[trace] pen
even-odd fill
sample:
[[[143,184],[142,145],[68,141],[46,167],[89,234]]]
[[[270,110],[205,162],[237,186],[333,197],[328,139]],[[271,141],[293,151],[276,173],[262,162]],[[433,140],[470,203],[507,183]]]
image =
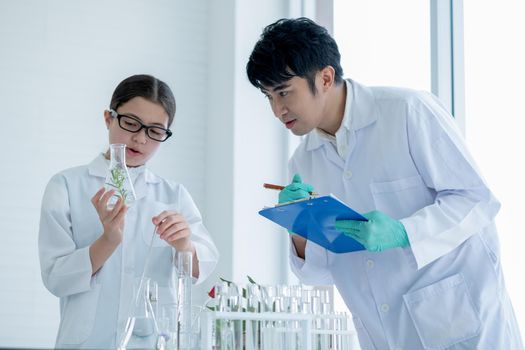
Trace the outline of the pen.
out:
[[[266,183],[264,183],[263,186],[264,188],[276,190],[282,190],[286,187],[284,186],[278,185]],[[308,192],[309,194],[313,196],[317,196],[317,193],[313,192]]]

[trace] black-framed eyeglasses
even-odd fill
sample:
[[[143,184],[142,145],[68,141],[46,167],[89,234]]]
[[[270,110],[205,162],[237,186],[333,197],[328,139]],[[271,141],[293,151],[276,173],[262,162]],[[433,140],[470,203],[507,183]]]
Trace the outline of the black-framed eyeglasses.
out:
[[[119,114],[115,111],[111,109],[108,109],[112,117],[117,119],[120,127],[122,129],[132,133],[138,133],[140,130],[145,129],[146,135],[151,139],[155,141],[162,142],[166,141],[172,134],[171,130],[156,126],[146,125],[141,122],[138,118],[131,116]]]

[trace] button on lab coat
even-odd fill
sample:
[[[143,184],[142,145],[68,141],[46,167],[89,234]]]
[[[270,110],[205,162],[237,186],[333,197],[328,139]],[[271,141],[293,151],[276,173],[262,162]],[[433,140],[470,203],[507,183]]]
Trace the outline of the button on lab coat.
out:
[[[140,279],[154,228],[151,219],[165,210],[174,210],[184,215],[190,227],[199,262],[199,276],[197,284],[210,275],[218,260],[218,252],[209,234],[204,226],[199,212],[187,190],[181,184],[173,184],[155,175],[144,167],[129,170],[134,181],[137,200],[126,213],[123,241],[95,275],[91,276],[92,270],[88,248],[103,233],[103,227],[90,199],[103,186],[109,162],[101,155],[87,165],[65,170],[52,177],[45,191],[42,204],[39,239],[39,248],[42,278],[46,288],[60,299],[60,323],[56,346],[60,348],[114,348],[120,338],[130,311],[133,289]],[[146,276],[159,283],[159,302],[164,303],[174,302],[172,277],[173,269],[172,259],[174,251],[170,245],[156,237],[154,242]]]
[[[348,148],[345,159],[341,158],[332,144],[315,131],[306,136],[290,160],[289,169],[291,174],[300,173],[304,182],[312,184],[318,194],[332,193],[361,213],[379,210],[403,222],[411,247],[392,249],[377,253],[365,251],[342,254],[334,254],[310,241],[306,243],[305,260],[298,258],[292,243],[290,258],[293,272],[304,282],[311,284],[335,284],[353,316],[363,350],[400,348],[409,349],[523,349],[520,334],[504,284],[500,261],[499,245],[494,220],[500,205],[488,188],[466,148],[453,119],[433,96],[427,93],[395,88],[370,88],[349,80],[347,85],[347,99],[344,122],[349,126]]]

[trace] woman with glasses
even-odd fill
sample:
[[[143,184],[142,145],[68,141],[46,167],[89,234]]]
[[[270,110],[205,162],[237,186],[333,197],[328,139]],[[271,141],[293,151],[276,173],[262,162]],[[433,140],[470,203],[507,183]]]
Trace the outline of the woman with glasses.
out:
[[[129,207],[120,199],[111,210],[107,205],[113,191],[104,191],[104,183],[109,164],[109,151],[98,155],[90,164],[65,170],[53,176],[48,184],[43,197],[39,235],[39,249],[42,277],[46,288],[60,299],[61,319],[56,344],[57,348],[115,348],[119,343],[131,312],[130,307],[134,286],[141,277],[152,241],[151,254],[149,258],[147,276],[158,284],[159,302],[171,303],[175,301],[171,280],[173,266],[172,258],[175,251],[191,251],[193,255],[193,275],[195,283],[200,283],[210,275],[218,260],[217,249],[205,227],[198,209],[183,185],[169,182],[150,171],[146,165],[160,147],[172,134],[170,129],[175,113],[175,99],[169,87],[163,82],[149,75],[136,75],[123,80],[114,91],[109,109],[104,112],[104,121],[108,130],[109,144],[126,144],[126,162],[135,191],[137,200]],[[152,242],[153,231],[157,234]]]

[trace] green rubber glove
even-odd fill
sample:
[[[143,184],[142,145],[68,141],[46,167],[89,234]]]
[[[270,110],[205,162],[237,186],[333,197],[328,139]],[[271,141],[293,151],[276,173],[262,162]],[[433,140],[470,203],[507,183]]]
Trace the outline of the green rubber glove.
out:
[[[305,198],[310,197],[310,193],[308,192],[313,192],[313,188],[311,185],[303,183],[301,178],[299,174],[295,174],[292,179],[292,183],[287,186],[279,192],[279,204]],[[294,233],[292,231],[288,230],[289,235]]]
[[[292,183],[287,186],[279,192],[279,204],[305,198],[310,197],[309,191],[310,192],[314,191],[311,185],[303,183],[301,178],[299,174],[295,174],[293,178]]]
[[[410,245],[405,229],[402,223],[379,211],[373,211],[363,215],[368,221],[344,220],[337,220],[335,225],[336,229],[353,238],[364,246],[368,251],[379,252],[392,248],[401,247],[406,247]]]

